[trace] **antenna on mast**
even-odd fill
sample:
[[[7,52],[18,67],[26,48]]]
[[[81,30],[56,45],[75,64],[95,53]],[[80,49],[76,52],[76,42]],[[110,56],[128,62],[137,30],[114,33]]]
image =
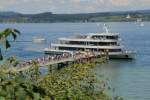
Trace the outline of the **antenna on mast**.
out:
[[[108,32],[109,34],[108,26],[107,28],[106,24],[104,24],[104,27],[103,27],[107,34]]]

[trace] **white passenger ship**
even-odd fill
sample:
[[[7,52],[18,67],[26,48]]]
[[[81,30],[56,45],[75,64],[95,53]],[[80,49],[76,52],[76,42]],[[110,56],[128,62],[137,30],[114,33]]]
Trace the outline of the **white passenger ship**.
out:
[[[109,32],[106,26],[106,24],[104,28],[105,28],[106,32],[102,33],[90,33],[87,35],[81,35],[73,37],[68,38],[70,37],[60,38],[58,39],[58,43],[51,44],[51,47],[49,48],[45,48],[44,50],[46,54],[58,54],[66,52],[77,51],[84,51],[86,50],[94,52],[99,52],[103,53],[107,51],[109,55],[109,58],[113,58],[121,59],[125,58],[126,59],[134,59],[135,57],[135,52],[131,51],[124,50],[122,44],[121,46],[120,40],[119,33],[113,33]]]

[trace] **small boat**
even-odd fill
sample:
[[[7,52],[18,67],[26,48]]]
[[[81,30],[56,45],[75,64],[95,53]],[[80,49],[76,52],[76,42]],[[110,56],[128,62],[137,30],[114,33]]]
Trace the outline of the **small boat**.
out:
[[[137,23],[142,22],[142,19],[141,18],[137,18],[137,22],[136,20]]]
[[[143,21],[142,23],[141,21],[140,26],[143,27],[144,25]]]
[[[46,42],[45,38],[37,37],[33,37],[32,40],[33,43],[45,43]]]

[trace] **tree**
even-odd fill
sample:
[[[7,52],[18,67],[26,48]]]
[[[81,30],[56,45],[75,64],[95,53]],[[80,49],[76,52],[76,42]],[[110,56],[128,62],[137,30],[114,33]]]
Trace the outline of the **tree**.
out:
[[[6,28],[8,29],[3,30],[5,31],[0,32],[0,41],[1,45],[3,45],[6,50],[11,47],[9,40],[8,42],[8,37],[11,36],[12,36],[14,42],[15,41],[16,41],[18,35],[20,35],[20,31],[19,31],[16,29]],[[0,48],[0,60],[3,60],[3,56]]]

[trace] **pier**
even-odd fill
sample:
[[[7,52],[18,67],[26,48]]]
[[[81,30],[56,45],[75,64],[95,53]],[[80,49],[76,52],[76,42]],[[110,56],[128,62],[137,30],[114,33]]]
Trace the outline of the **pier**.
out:
[[[23,61],[17,66],[19,67],[13,67],[6,71],[9,72],[21,72],[26,71],[33,67],[33,61],[36,62],[39,67],[53,67],[53,65],[57,65],[57,68],[63,67],[69,65],[69,64],[78,63],[82,63],[91,62],[100,63],[105,62],[108,58],[107,52],[105,55],[101,53],[84,52],[80,52],[73,54],[65,53],[61,55],[57,55],[49,56],[50,55],[43,57],[32,60],[27,61]]]

